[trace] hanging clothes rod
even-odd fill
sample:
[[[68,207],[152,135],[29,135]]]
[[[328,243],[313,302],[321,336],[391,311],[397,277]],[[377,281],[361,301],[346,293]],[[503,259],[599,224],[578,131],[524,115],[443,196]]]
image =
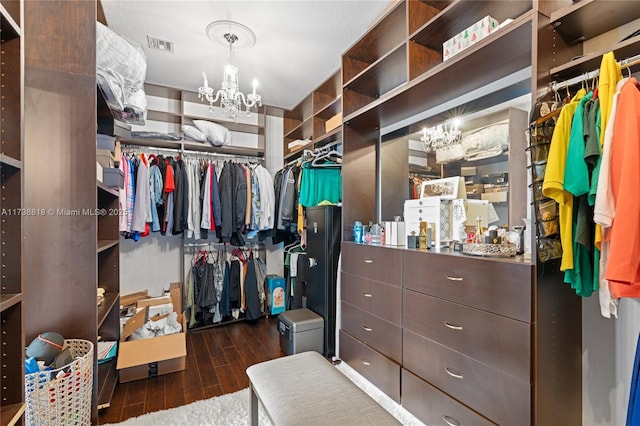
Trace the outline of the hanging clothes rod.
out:
[[[143,152],[147,153],[148,152],[152,153],[167,152],[180,154],[182,151],[178,149],[147,146],[130,145],[122,144],[121,148],[123,152]]]
[[[184,154],[199,155],[208,155],[216,157],[235,158],[254,159],[254,161],[263,161],[263,157],[255,155],[239,154],[230,154],[205,151],[185,150],[180,151]]]
[[[215,245],[224,245],[224,243],[212,242],[206,242],[204,243],[187,243],[183,244],[183,247],[193,248],[198,247],[205,247]]]
[[[553,81],[551,84],[551,88],[554,92],[558,92],[559,90],[590,80],[599,76],[599,69],[597,69],[581,75],[580,75],[565,81],[559,82]],[[636,55],[617,62],[621,68],[628,68],[640,64],[640,55]]]
[[[232,154],[204,151],[188,150],[184,150],[172,148],[165,148],[149,146],[131,145],[126,145],[122,145],[123,152],[141,152],[152,153],[169,152],[184,155],[188,154],[193,155],[204,155],[237,159],[244,159],[248,162],[255,161],[263,161],[263,158],[255,155],[239,154]]]

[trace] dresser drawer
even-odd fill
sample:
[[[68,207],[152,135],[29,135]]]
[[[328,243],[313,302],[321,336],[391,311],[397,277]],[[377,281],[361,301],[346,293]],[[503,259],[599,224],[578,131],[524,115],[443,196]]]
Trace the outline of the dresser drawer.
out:
[[[342,255],[341,266],[343,271],[356,275],[393,285],[399,287],[401,284],[401,266],[402,250],[379,246],[375,246],[347,243],[342,243]]]
[[[367,312],[377,316],[395,324],[400,325],[402,320],[401,307],[402,290],[398,287],[354,275],[342,271],[341,276],[341,299]]]
[[[478,259],[466,256],[405,251],[403,258],[403,287],[451,301],[495,313],[526,322],[532,322],[532,291],[533,265],[497,260]]]
[[[531,325],[526,323],[440,299],[405,289],[403,295],[403,324],[404,328],[513,376],[530,384]]]
[[[402,329],[398,326],[364,311],[346,302],[342,302],[341,307],[341,325],[343,329],[356,338],[370,346],[374,349],[400,363],[402,358]]]
[[[403,368],[401,374],[401,384],[402,406],[427,425],[432,426],[489,426],[495,424],[462,404],[443,393],[439,390]]]
[[[482,415],[499,424],[506,425],[529,425],[531,417],[531,385],[484,364],[407,330],[403,332],[403,367],[415,374]]]
[[[345,362],[399,404],[400,402],[400,365],[387,358],[356,339],[343,330],[340,330],[339,340],[340,358]]]

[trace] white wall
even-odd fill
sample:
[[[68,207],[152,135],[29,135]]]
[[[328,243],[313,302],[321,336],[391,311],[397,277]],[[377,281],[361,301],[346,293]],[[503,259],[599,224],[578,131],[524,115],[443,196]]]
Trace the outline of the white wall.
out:
[[[175,236],[171,235],[163,236],[158,233],[152,233],[147,237],[142,237],[138,242],[120,237],[120,294],[126,294],[148,289],[150,295],[157,296],[162,294],[163,289],[168,289],[171,282],[181,281],[181,256],[182,240],[181,236]]]

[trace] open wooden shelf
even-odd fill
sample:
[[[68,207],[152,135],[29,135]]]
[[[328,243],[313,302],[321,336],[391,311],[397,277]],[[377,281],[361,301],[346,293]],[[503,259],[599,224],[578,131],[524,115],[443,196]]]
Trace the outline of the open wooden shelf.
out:
[[[640,18],[640,9],[636,1],[616,0],[582,0],[550,14],[550,19],[557,32],[566,36],[570,41],[579,42],[607,32],[634,20]]]
[[[118,245],[119,244],[119,240],[98,240],[97,251],[97,253],[99,253],[107,250]]]
[[[531,65],[531,44],[523,42],[530,39],[532,28],[532,12],[527,12],[509,25],[449,60],[435,67],[409,83],[343,118],[351,126],[359,127],[364,126],[369,127],[373,124],[381,128],[399,122],[415,115],[463,96],[506,77],[515,78],[517,72],[525,69]],[[511,98],[530,92],[530,74],[496,90],[491,94],[465,104],[465,113],[482,110]],[[474,79],[466,78],[470,70],[474,70]],[[505,50],[511,52],[507,58],[504,54]]]
[[[16,169],[21,169],[22,167],[22,162],[19,160],[5,154],[0,154],[0,164],[5,165],[12,167]]]
[[[0,295],[0,312],[3,312],[8,309],[22,301],[22,293],[13,294],[9,293],[4,293]]]
[[[585,55],[567,63],[554,67],[550,69],[550,75],[556,79],[568,79],[578,75],[592,71],[599,68],[603,54],[613,50],[615,56],[618,60],[622,60],[628,57],[634,56],[640,52],[640,35],[608,47],[609,48]]]
[[[291,110],[284,112],[284,128],[283,157],[286,162],[299,157],[307,149],[313,149],[341,138],[341,125],[326,133],[326,121],[342,112],[342,94],[341,75],[340,71],[336,71],[326,80]],[[295,147],[295,152],[289,148],[288,144],[297,140],[310,140],[303,146]]]
[[[111,403],[111,399],[118,381],[118,374],[116,368],[116,359],[111,360],[100,364],[98,364],[98,375],[97,373],[98,381],[97,385],[98,393],[98,397],[97,408],[99,409],[108,408]]]
[[[98,189],[115,197],[116,197],[120,194],[119,193],[118,189],[113,188],[106,186],[103,182],[97,181],[96,180],[97,187]]]
[[[1,407],[0,416],[0,426],[12,426],[18,424],[21,416],[24,414],[26,407],[26,403],[17,403]]]
[[[101,304],[97,306],[98,325],[98,329],[100,328],[118,300],[119,294],[110,292],[105,292],[105,298]],[[100,287],[100,284],[97,285]]]

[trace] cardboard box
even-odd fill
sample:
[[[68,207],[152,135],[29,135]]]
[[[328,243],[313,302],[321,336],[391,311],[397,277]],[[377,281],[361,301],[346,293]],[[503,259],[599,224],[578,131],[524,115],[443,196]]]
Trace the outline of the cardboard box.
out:
[[[120,304],[121,308],[138,303],[136,301],[150,298],[147,289],[141,291],[120,296]]]
[[[338,113],[329,119],[325,122],[325,130],[327,133],[336,128],[342,125],[342,113]]]
[[[443,43],[443,61],[446,61],[456,55],[485,38],[490,34],[494,32],[498,29],[499,25],[498,21],[489,16],[487,16],[460,32]]]
[[[173,295],[179,299],[174,305],[174,312],[178,313],[178,321],[182,326],[182,332],[175,334],[155,337],[147,339],[129,341],[125,340],[148,321],[148,307],[163,304],[168,300],[172,303],[172,296],[167,296],[141,300],[145,307],[129,319],[125,325],[121,337],[116,368],[119,370],[119,379],[121,383],[142,379],[184,370],[186,366],[186,332],[187,326],[185,314],[179,312],[181,299],[181,292],[178,293],[179,283],[172,283]],[[154,318],[154,320],[159,320],[167,316],[166,315]]]

